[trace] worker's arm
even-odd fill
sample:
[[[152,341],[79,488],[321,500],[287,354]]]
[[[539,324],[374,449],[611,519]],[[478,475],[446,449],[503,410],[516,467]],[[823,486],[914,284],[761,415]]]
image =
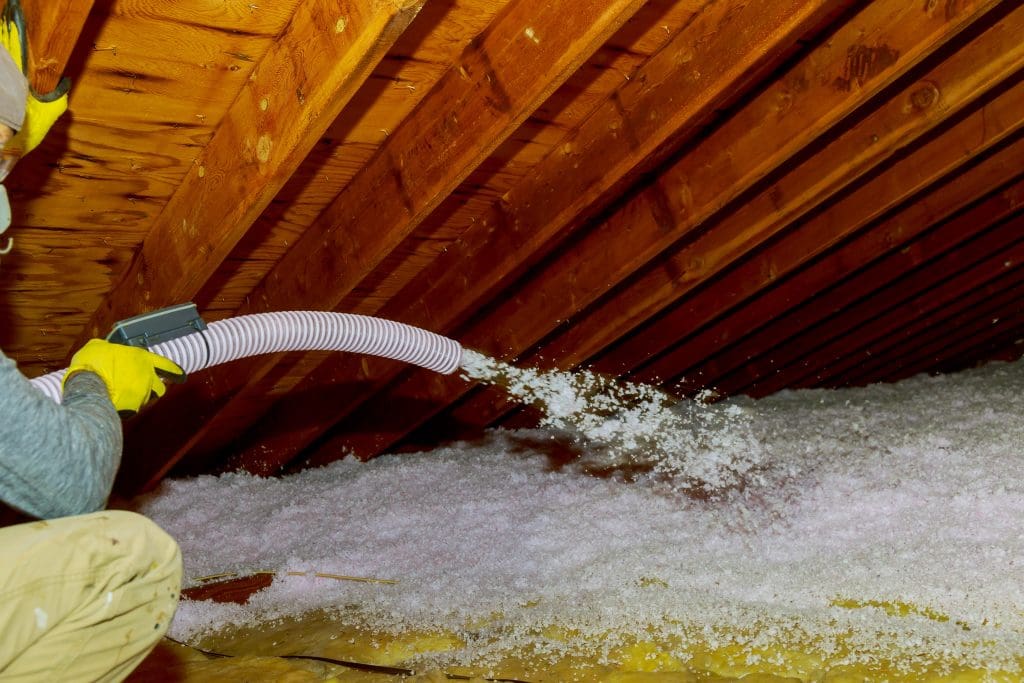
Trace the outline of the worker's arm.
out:
[[[102,509],[106,504],[120,460],[122,447],[121,422],[102,379],[91,372],[79,372],[67,380],[62,405],[57,404],[34,387],[17,369],[14,362],[0,352],[0,500],[37,517],[48,518],[86,513]]]

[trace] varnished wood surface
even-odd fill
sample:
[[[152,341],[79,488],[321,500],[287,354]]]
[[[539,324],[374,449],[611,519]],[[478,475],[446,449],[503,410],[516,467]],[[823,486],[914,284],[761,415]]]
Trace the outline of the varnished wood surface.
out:
[[[475,43],[471,43],[415,110],[384,142],[378,151],[256,287],[238,312],[245,314],[292,308],[332,309],[366,277],[482,160],[581,65],[585,58],[629,19],[642,3],[637,0],[597,1],[557,7],[544,0],[516,0],[500,13]],[[221,404],[224,394],[260,380],[284,359],[280,357],[247,359],[234,364],[216,385],[209,385],[208,403]],[[209,416],[192,431],[186,450],[207,431],[226,432],[215,416]],[[535,69],[524,71],[503,55],[525,49]],[[185,453],[183,448],[159,460],[176,461]]]
[[[777,30],[751,35],[747,30],[756,12],[727,14],[720,6],[692,16],[685,29],[668,41],[657,55],[607,95],[605,100],[514,188],[488,208],[421,276],[375,313],[448,333],[525,267],[524,262],[572,227],[573,217],[582,211],[594,212],[594,204],[606,203],[614,188],[624,183],[631,170],[644,163],[668,141],[698,129],[715,108],[726,104],[737,74],[753,72],[770,64],[790,43],[784,38],[791,33],[802,34],[824,12],[817,3],[779,3],[771,26]],[[296,424],[314,435],[315,426],[339,419],[356,404],[362,393],[323,406],[320,401],[283,402],[282,410],[271,413],[267,421],[288,426],[279,433],[291,435],[287,444],[255,438],[257,448],[270,447],[260,460],[268,465],[277,457],[286,461],[305,445]],[[337,356],[324,362],[303,384],[308,388],[314,376],[337,384],[353,378],[380,386],[394,378],[399,368],[390,363]],[[698,36],[714,36],[699,54],[681,60],[680,54],[690,55]],[[663,88],[674,93],[672,101],[655,96]],[[446,300],[444,308],[431,305],[430,301]],[[636,105],[624,110],[623,102]]]
[[[0,325],[0,342],[30,377],[63,367],[88,321],[121,276],[153,222],[207,142],[256,63],[289,20],[296,2],[284,1],[249,9],[249,1],[189,0],[178,2],[97,0],[88,17],[66,72],[73,80],[69,109],[40,147],[21,161],[6,182],[13,206],[16,247],[0,266],[0,290],[5,294],[4,317],[18,323]],[[12,287],[28,290],[24,295],[12,294]],[[45,342],[46,353],[35,345]]]
[[[93,315],[81,342],[98,335],[134,311],[153,309],[192,299],[291,175],[417,13],[423,1],[351,0],[340,4],[334,0],[310,1],[299,5],[285,30],[275,41],[249,77],[202,152],[193,159],[176,190],[156,219],[126,273]]]
[[[144,309],[194,298],[207,320],[258,311],[313,308],[381,315],[450,335],[468,346],[526,365],[593,368],[686,393],[705,388],[762,395],[784,388],[860,384],[1021,355],[1023,277],[1018,267],[1024,137],[1024,8],[1008,0],[906,3],[895,0],[790,0],[762,4],[715,0],[621,0],[589,3],[524,0],[328,0],[255,3],[244,0],[104,0],[49,3],[23,2],[53,37],[39,74],[72,76],[71,110],[6,182],[15,210],[15,251],[0,260],[0,344],[30,376],[59,368],[81,341]],[[153,485],[171,471],[209,471],[229,464],[262,473],[333,460],[345,449],[367,458],[409,440],[441,439],[526,417],[499,392],[378,359],[317,353],[250,360],[199,373],[127,425],[127,447],[119,488],[126,493]],[[51,22],[59,5],[76,14],[78,27]]]
[[[555,331],[557,322],[575,316],[625,278],[634,279],[564,333],[527,357],[528,364],[556,357],[565,368],[582,361],[661,310],[678,296],[698,288],[790,223],[780,219],[792,211],[783,202],[798,204],[817,182],[828,187],[829,177],[816,167],[794,191],[762,191],[764,213],[758,216],[758,200],[749,201],[661,263],[634,276],[648,261],[694,231],[769,172],[772,164],[780,165],[827,130],[827,124],[848,115],[858,101],[851,91],[837,85],[850,71],[850,56],[863,39],[862,26],[874,26],[891,48],[892,62],[870,74],[865,72],[859,89],[881,89],[970,22],[994,4],[977,3],[952,23],[910,10],[905,2],[875,2],[799,62],[660,175],[657,180],[596,227],[504,301],[462,333],[464,342],[490,353],[517,357]],[[388,411],[386,393],[373,404],[362,406],[333,440],[322,443],[309,461],[320,464],[342,445],[363,454],[389,447],[428,417],[437,400],[424,402],[424,414],[411,410],[385,421],[378,417]],[[409,380],[420,385],[397,390],[409,395],[451,394],[453,389],[436,378],[419,373]],[[848,154],[836,157],[841,173],[851,168]],[[813,157],[812,167],[832,159],[823,152]],[[354,424],[371,424],[377,428],[351,433]],[[861,146],[872,139],[850,133]],[[790,83],[804,83],[794,95]],[[867,157],[876,156],[868,143]]]
[[[29,64],[29,82],[37,93],[46,94],[54,90],[64,75],[64,70],[95,0],[20,0],[24,13],[32,19],[26,24]]]

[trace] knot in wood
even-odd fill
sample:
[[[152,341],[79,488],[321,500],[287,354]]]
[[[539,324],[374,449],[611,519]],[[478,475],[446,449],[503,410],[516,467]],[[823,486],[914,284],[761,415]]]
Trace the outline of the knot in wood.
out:
[[[928,109],[938,101],[940,94],[938,86],[931,82],[925,82],[911,93],[910,98],[911,103],[914,108],[920,110]]]

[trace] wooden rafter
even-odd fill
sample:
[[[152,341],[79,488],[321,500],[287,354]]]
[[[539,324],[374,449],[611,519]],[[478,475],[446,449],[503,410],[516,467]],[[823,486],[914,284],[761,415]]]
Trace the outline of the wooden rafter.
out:
[[[211,318],[234,314],[272,266],[314,222],[325,207],[344,188],[409,114],[415,109],[471,41],[478,36],[501,10],[508,0],[460,0],[456,2],[426,2],[414,21],[390,50],[365,85],[326,132],[324,136],[254,226],[238,244],[226,264],[197,296],[197,305]],[[394,270],[386,280],[391,284]]]
[[[719,381],[725,392],[748,391],[753,395],[762,396],[778,390],[781,379],[780,371],[792,365],[799,367],[803,374],[814,375],[834,358],[844,356],[876,339],[895,333],[910,320],[926,311],[932,311],[956,299],[964,291],[976,287],[1000,274],[1006,261],[1011,268],[1019,262],[1022,248],[1019,221],[1010,221],[983,232],[974,239],[969,239],[978,228],[970,223],[957,226],[968,231],[954,251],[950,244],[927,237],[907,250],[921,266],[886,287],[874,290],[871,296],[856,303],[846,310],[841,320],[829,323],[829,337],[812,340],[806,330],[757,362],[749,362]],[[944,250],[930,259],[917,251]]]
[[[692,390],[703,387],[716,387],[716,381],[730,369],[748,363],[751,357],[780,345],[800,328],[813,325],[837,307],[852,302],[899,275],[908,264],[897,255],[887,261],[887,253],[896,252],[974,202],[991,187],[999,187],[1018,172],[1010,163],[1024,152],[1024,142],[1018,141],[991,159],[965,172],[961,177],[948,179],[916,198],[914,203],[888,216],[869,230],[857,235],[839,249],[792,276],[762,295],[691,336],[633,376],[636,381],[668,381],[672,387]],[[1010,188],[998,193],[962,219],[971,222],[1010,211],[1022,188]],[[833,286],[852,273],[858,274],[838,287],[842,298],[830,298],[829,305],[817,302],[813,308],[801,306],[802,298]],[[788,250],[784,247],[778,252],[757,261],[769,271]],[[943,142],[940,146],[954,155],[953,148]],[[673,318],[689,307],[672,312]],[[791,243],[799,244],[797,233]],[[878,198],[885,202],[885,194],[878,194]]]
[[[1005,80],[1024,64],[1024,50],[1015,36],[1017,30],[1024,30],[1024,8],[997,24],[972,43],[913,82],[832,141],[822,151],[749,199],[727,216],[712,223],[714,229],[695,240],[603,303],[600,309],[546,347],[546,353],[570,363],[580,363],[629,330],[708,281],[864,175]],[[707,184],[728,182],[731,174],[724,168],[719,176],[696,175],[698,157],[666,173],[658,183],[667,195],[703,180]],[[920,56],[934,49],[922,32],[909,38]],[[940,25],[930,38],[942,43],[953,37]],[[913,49],[909,45],[901,54],[912,58]],[[879,215],[880,206],[863,221]],[[898,45],[895,35],[884,44]],[[989,46],[998,58],[989,61]],[[868,9],[882,10],[878,2]],[[857,21],[847,25],[856,30]],[[720,163],[733,164],[728,157]],[[815,103],[826,99],[820,94]],[[899,34],[902,24],[893,30]]]
[[[899,205],[928,184],[966,163],[962,148],[978,154],[994,146],[1024,125],[1017,115],[1024,93],[1012,89],[959,123],[941,138],[931,141],[792,230],[768,252],[752,257],[694,293],[657,320],[657,324],[613,347],[592,361],[593,370],[615,375],[628,374],[635,381],[659,383],[684,374],[692,380],[681,387],[689,391],[714,385],[712,376],[691,366],[717,355],[732,342],[787,311],[801,292],[815,291],[833,281],[841,271],[855,267],[856,259],[837,254],[833,266],[818,264],[788,281],[786,277],[829,247],[851,237],[887,209]],[[716,232],[726,225],[752,225],[783,212],[791,204],[775,205],[777,197],[798,197],[797,188],[813,187],[812,177],[829,178],[831,168],[849,168],[849,162],[857,158],[856,150],[847,148],[839,140],[806,164],[768,188],[740,211],[716,226]],[[903,103],[928,84],[974,84],[968,93],[976,95],[977,85],[990,86],[995,79],[984,77],[976,83],[972,54],[958,54],[950,65],[939,66],[844,136],[847,142],[872,135],[871,131],[887,129],[897,136],[901,119],[927,127],[933,120],[929,111],[906,116]],[[512,407],[498,391],[475,397],[456,410],[458,421],[480,427],[497,420]],[[925,229],[934,216],[924,211],[935,204],[915,205],[888,223],[898,234],[888,236],[889,227],[862,241],[887,243],[909,237],[910,225]],[[1006,166],[989,163],[968,192],[943,193],[943,206],[969,203],[994,175],[1005,180]],[[752,352],[748,346],[735,351],[735,364],[741,364]],[[554,357],[555,349],[543,348],[533,355]],[[737,310],[722,318],[722,301]],[[758,296],[756,305],[742,307],[743,301]],[[1014,43],[1007,32],[999,32],[1011,47]],[[681,271],[684,267],[677,255],[678,267],[665,270]],[[690,248],[694,255],[703,251],[697,245]],[[1011,159],[1016,147],[1001,158]],[[836,189],[825,183],[827,193]],[[651,363],[649,357],[664,353]],[[1006,76],[1004,67],[995,73]]]
[[[734,199],[850,113],[867,96],[880,91],[999,3],[969,3],[954,17],[926,15],[905,3],[882,1],[870,5],[662,173],[659,179],[560,255],[558,260],[458,336],[466,344],[507,357],[522,353],[603,294],[688,233],[696,230]],[[683,253],[676,262],[647,271],[543,351],[544,357],[566,368],[587,358],[684,293],[703,283],[787,225],[774,214],[792,219],[813,208],[815,193],[831,194],[884,159],[885,154],[861,148],[854,160],[835,168],[790,196],[767,197],[772,213],[722,232],[720,223],[701,237],[703,250]],[[361,408],[338,430],[337,437],[322,442],[309,461],[321,463],[347,448],[366,455],[392,444],[430,415],[429,411],[392,416],[381,432],[361,427],[381,424],[386,402],[376,401]],[[416,373],[403,385],[390,388],[390,394],[416,396],[422,399],[449,400],[467,390],[443,379]],[[901,118],[890,141],[906,145],[938,122],[929,113]],[[868,45],[886,47],[870,61],[878,68],[850,80],[850,60]],[[995,78],[995,71],[960,90],[964,102],[923,107],[946,115],[983,93],[985,78]],[[629,233],[628,243],[617,238]]]
[[[716,319],[715,314],[706,310],[706,303],[685,304],[658,322],[674,330],[684,330],[679,325],[692,312],[695,327],[689,335],[679,331],[675,338],[681,341],[631,375],[631,379],[642,382],[662,382],[681,377],[693,380],[687,385],[691,390],[712,384],[712,377],[704,378],[698,366],[730,353],[734,364],[745,362],[752,353],[753,344],[762,344],[761,348],[773,347],[785,334],[782,330],[772,335],[757,333],[757,342],[745,340],[766,325],[781,327],[779,321],[791,311],[805,294],[821,291],[849,274],[865,267],[890,250],[897,249],[973,202],[992,187],[999,187],[1017,172],[1007,163],[1024,152],[1024,143],[1019,141],[992,158],[956,177],[948,178],[915,199],[914,203],[886,217],[869,230],[855,235],[843,247],[788,278],[791,260],[798,255],[791,250],[805,244],[800,239],[817,220],[797,231],[775,250],[745,264],[711,288],[720,291],[744,291],[743,276],[757,270],[762,291],[756,298]],[[899,191],[899,180],[910,181],[909,167],[923,168],[909,160],[864,186],[878,191],[872,195],[880,204],[892,206],[887,188]],[[929,147],[939,152],[936,169],[957,167],[943,164],[942,156],[959,163],[964,157],[946,143],[963,137],[947,134]],[[632,354],[632,349],[617,349],[598,365],[615,363],[616,367]],[[781,280],[777,286],[769,287],[773,279]],[[983,117],[975,115],[974,122],[980,124]],[[812,322],[801,316],[801,325]]]
[[[950,332],[967,330],[980,322],[982,328],[1004,318],[1003,311],[1021,311],[1021,287],[1024,282],[1024,271],[1020,268],[1008,269],[1004,266],[1001,274],[975,290],[962,293],[944,309],[927,313],[907,324],[888,338],[875,340],[843,359],[846,372],[836,376],[834,364],[824,369],[820,380],[808,378],[807,382],[825,386],[841,386],[866,384],[865,376],[890,376],[899,371],[909,370],[912,375],[916,373],[922,359],[930,356],[938,349],[951,345],[950,338],[957,339],[962,336],[978,341],[974,334],[951,336]],[[855,364],[847,359],[857,359]]]
[[[29,80],[37,93],[48,93],[55,89],[61,78],[95,0],[20,0],[26,19],[26,26],[29,49]]]
[[[1017,349],[1014,356],[1019,359],[1022,334],[1024,330],[1024,316],[1020,309],[1020,290],[1016,302],[1004,310],[1005,315],[977,319],[973,325],[966,325],[962,330],[958,330],[963,336],[953,340],[948,340],[939,348],[931,351],[928,356],[918,362],[894,369],[890,374],[885,375],[886,381],[897,381],[921,372],[934,373],[944,373],[962,370],[969,366],[970,361],[977,358],[979,353],[988,353],[987,349],[1005,347],[1012,343]]]
[[[0,347],[28,378],[59,369],[85,337],[106,332],[111,320],[191,298],[208,322],[248,313],[313,308],[377,316],[433,330],[516,366],[593,371],[688,397],[708,388],[721,396],[864,385],[968,368],[990,360],[1019,360],[1024,348],[1024,4],[1005,0],[580,0],[16,0],[24,10],[31,81],[39,92],[70,76],[69,111],[5,182],[12,208],[12,251],[0,257]],[[353,452],[363,458],[479,436],[486,427],[533,428],[544,417],[539,409],[517,403],[501,387],[362,354],[296,352],[232,362],[198,373],[124,425],[125,445],[116,492],[129,497],[165,477],[243,470],[282,475]]]
[[[196,160],[152,226],[124,276],[95,312],[80,341],[104,334],[115,321],[143,311],[192,299],[267,205],[415,15],[424,0],[315,0],[299,4],[290,24],[260,62],[219,125],[212,139]]]
[[[498,144],[512,134],[522,122],[643,4],[643,0],[589,0],[568,6],[540,0],[518,0],[508,5],[421,102],[415,113],[390,134],[378,152],[341,192],[251,294],[239,314],[271,310],[302,308],[330,309],[339,304]],[[155,460],[162,465],[142,485],[156,480],[206,434],[219,431],[245,413],[229,405],[227,410],[208,413],[188,408],[185,415],[166,414],[171,424],[180,419],[196,423],[185,443],[178,442]],[[281,361],[280,356],[238,362],[206,386],[205,405],[220,405],[239,388],[257,382]],[[530,68],[523,66],[524,54],[529,56]]]
[[[705,7],[680,34],[642,66],[537,166],[534,172],[488,208],[487,212],[414,283],[395,297],[379,314],[440,331],[449,331],[518,272],[548,244],[566,237],[582,216],[605,204],[655,153],[697,129],[710,115],[740,93],[736,85],[758,78],[779,61],[789,46],[819,23],[834,4],[792,2],[775,4],[770,14],[752,6],[736,10],[717,3]],[[271,468],[289,460],[321,430],[356,405],[360,397],[354,395],[342,405],[331,403],[331,414],[315,404],[285,405],[271,419],[289,426],[313,423],[307,432],[288,427],[264,449],[260,449],[258,461]],[[307,381],[343,381],[347,378],[370,379],[376,387],[394,377],[402,368],[370,359],[331,358]],[[238,462],[257,461],[255,452],[241,454]]]
[[[1021,282],[1021,241],[1003,242],[1007,228],[1018,233],[1024,221],[1019,214],[994,228],[983,229],[977,238],[921,267],[919,276],[909,278],[910,297],[903,291],[893,292],[894,296],[903,297],[884,301],[888,308],[880,307],[878,319],[865,322],[856,328],[834,357],[842,362],[851,356],[858,357],[864,347],[901,337],[907,327],[923,326],[922,335],[939,328],[958,329],[949,325],[968,327],[976,317],[991,322],[995,305],[1006,292],[1007,286],[1012,294]],[[903,356],[890,350],[892,360],[902,361],[897,369],[916,367],[918,361],[929,354],[920,352],[919,348],[937,340],[931,336],[920,336]],[[805,386],[834,381],[829,378],[834,368],[831,362],[809,369],[798,381]],[[945,271],[942,279],[929,291],[913,292],[918,281],[928,277],[927,271],[941,268]],[[955,314],[962,312],[974,293],[980,291],[990,292],[989,297],[961,316]],[[992,244],[998,245],[996,251],[973,264],[962,264],[960,259],[975,259],[976,253]],[[862,383],[859,367],[851,383]],[[941,334],[938,338],[949,344],[948,334]],[[894,317],[903,315],[903,320],[894,326]],[[814,359],[809,358],[808,363],[813,365]],[[1013,310],[1011,305],[1002,310]],[[879,330],[887,330],[883,336]]]

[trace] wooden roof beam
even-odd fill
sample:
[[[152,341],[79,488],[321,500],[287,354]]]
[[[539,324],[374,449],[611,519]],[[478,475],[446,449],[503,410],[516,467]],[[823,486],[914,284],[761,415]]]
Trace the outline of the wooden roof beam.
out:
[[[754,80],[773,67],[797,40],[816,28],[838,3],[792,1],[773,4],[770,13],[760,6],[731,7],[719,2],[706,5],[684,30],[635,73],[523,181],[500,200],[411,285],[378,313],[442,332],[449,331],[524,267],[525,263],[552,241],[564,238],[582,215],[607,202],[644,161],[661,147],[698,129],[718,109],[742,93],[741,85]],[[268,469],[288,461],[315,437],[324,424],[332,424],[366,397],[365,392],[338,405],[283,402],[268,421],[283,427],[270,434],[254,433],[252,448],[237,461],[261,462]],[[364,380],[379,388],[404,368],[384,362],[338,356],[327,361],[306,383]]]
[[[1000,149],[995,146],[1024,127],[1017,114],[1024,105],[1024,92],[1016,88],[987,104],[785,236],[770,253],[758,255],[667,314],[656,323],[667,339],[678,340],[668,351],[645,363],[646,358],[665,350],[663,345],[631,338],[595,363],[595,368],[607,372],[640,368],[630,373],[630,380],[655,384],[688,375],[699,365],[727,354],[734,360],[721,362],[723,366],[745,362],[750,355],[772,348],[786,339],[785,318],[796,315],[802,320],[795,327],[812,324],[809,313],[799,312],[794,305],[809,294],[824,290],[891,250],[899,248],[1020,174],[1017,160],[1024,156],[1024,138],[1019,138]],[[795,272],[813,254],[821,250],[822,234],[830,242],[852,239],[842,249]],[[911,201],[865,231],[877,211],[886,211]],[[713,377],[694,376],[688,385],[691,390],[707,386]],[[996,153],[963,171],[963,164],[995,147]],[[998,199],[1010,206],[1017,190],[1006,190]],[[731,301],[734,309],[723,317],[717,301]],[[918,195],[916,190],[938,178],[942,180]],[[872,280],[864,280],[864,291],[870,291]],[[851,301],[860,294],[850,293]]]
[[[1012,220],[986,230],[965,222],[958,223],[966,243],[924,239],[906,249],[918,267],[885,287],[873,290],[871,295],[844,309],[842,316],[823,321],[828,333],[824,336],[821,329],[805,329],[776,350],[754,362],[749,361],[714,384],[727,394],[742,392],[764,397],[806,377],[813,377],[831,363],[880,338],[894,334],[906,324],[912,312],[915,317],[943,307],[966,291],[977,287],[1016,265],[1024,248],[1020,243],[1020,222]],[[929,253],[933,250],[942,250],[941,254]],[[970,240],[978,230],[981,234]]]
[[[810,211],[882,163],[1016,73],[1024,63],[1024,48],[1015,36],[1024,28],[1024,8],[1018,8],[952,56],[926,73],[833,140],[827,147],[724,217],[711,223],[709,231],[650,269],[545,348],[547,358],[558,358],[563,365],[582,362],[736,263],[771,238],[783,232]],[[933,26],[930,40],[926,26],[918,26],[916,35],[903,34],[921,15],[903,3],[908,15],[891,26],[878,26],[874,29],[895,34],[879,40],[906,56],[917,50],[918,59],[930,54],[951,38],[946,25]],[[685,164],[669,170],[646,195],[653,205],[661,192],[668,197],[704,179],[681,171],[688,170]],[[719,176],[705,179],[711,191],[733,179],[727,169],[721,169]],[[581,259],[592,263],[598,252],[577,249]],[[854,32],[868,21],[854,19],[843,28]],[[864,13],[886,10],[881,3],[875,1]],[[603,241],[611,233],[602,226],[595,241]],[[839,242],[826,237],[820,247]],[[985,138],[975,149],[986,149]]]
[[[114,322],[140,312],[191,300],[246,232],[416,14],[424,0],[311,0],[299,4],[289,25],[264,56],[218,126],[209,143],[195,161],[155,221],[123,277],[94,313],[79,342],[105,334]]]
[[[1006,305],[999,316],[974,316],[955,332],[956,336],[949,335],[947,330],[942,330],[939,338],[929,337],[929,343],[917,348],[915,357],[901,366],[892,366],[880,382],[896,382],[922,373],[933,374],[964,370],[990,348],[1002,346],[1008,341],[1019,337],[1024,326],[1024,314],[1021,310],[1021,293],[1018,289],[1016,302]],[[932,329],[933,334],[941,331]]]
[[[25,16],[28,43],[29,79],[35,91],[42,94],[52,92],[60,81],[95,0],[19,0]]]
[[[877,340],[844,357],[845,373],[836,374],[832,365],[824,371],[820,380],[815,377],[806,378],[804,386],[862,386],[881,377],[886,381],[909,370],[911,375],[916,372],[916,363],[951,343],[951,331],[961,331],[981,322],[982,329],[995,318],[1005,318],[1004,313],[1020,307],[1022,301],[1020,288],[1024,282],[1024,268],[1005,269],[996,278],[973,290],[966,291],[943,307],[919,317],[889,337]]]
[[[966,232],[971,225],[982,225],[1003,220],[1011,216],[1016,207],[1024,205],[1024,179],[1019,177],[1017,181],[979,201],[977,205],[951,221],[949,226],[936,227],[937,233],[949,229],[954,232]],[[874,364],[856,354],[851,354],[830,364],[828,369],[802,379],[798,386],[840,385],[853,383],[855,378]],[[915,334],[914,326],[906,326],[890,337],[879,340],[863,347],[864,353],[876,359],[884,358],[890,353],[888,349],[899,342],[905,336]],[[865,272],[864,276],[881,278],[880,282],[887,282],[900,276],[908,264],[887,258],[888,263],[879,263],[879,267]],[[845,298],[847,303],[854,302],[858,296],[854,291]],[[934,224],[929,224],[928,229],[936,228]],[[1024,143],[1019,148],[1024,154]],[[845,305],[835,301],[832,305]]]
[[[253,291],[239,314],[298,308],[333,309],[503,141],[603,43],[643,5],[644,0],[581,0],[570,5],[540,0],[515,0],[505,8],[396,130],[392,131],[371,161],[349,183]],[[144,488],[156,482],[194,446],[211,435],[234,433],[238,420],[248,420],[244,395],[233,404],[230,397],[241,388],[254,385],[283,359],[279,356],[243,360],[222,369],[207,383],[203,410],[186,409],[164,417],[165,425],[189,419],[188,440],[169,443],[157,459],[158,471],[145,473],[139,482]]]
[[[1024,196],[1024,183],[1017,182],[947,220],[911,226],[905,238],[897,238],[891,249],[883,240],[888,236],[897,237],[902,232],[907,218],[928,219],[929,213],[921,211],[901,212],[872,232],[878,238],[858,240],[836,258],[839,263],[852,256],[855,264],[865,256],[856,256],[858,249],[874,247],[878,250],[869,263],[849,279],[837,278],[838,285],[819,295],[814,295],[818,290],[804,290],[802,304],[792,306],[748,337],[688,370],[700,383],[726,393],[735,393],[750,383],[759,380],[768,384],[779,378],[766,379],[771,374],[780,372],[793,362],[806,362],[809,369],[799,372],[789,369],[788,379],[798,385],[816,384],[821,368],[810,364],[810,358],[791,356],[790,349],[797,345],[808,355],[815,351],[814,342],[806,341],[807,332],[829,326],[829,335],[840,332],[827,320],[841,310],[852,326],[869,318],[872,313],[862,302],[879,290],[880,284],[897,281],[903,274],[963,245],[979,227],[1011,216]],[[846,360],[838,360],[835,355],[828,355],[824,360],[834,362],[836,373],[845,368]],[[891,294],[896,297],[912,294],[904,288]],[[854,306],[861,317],[854,318],[850,308]],[[920,201],[926,206],[931,197]]]
[[[632,198],[602,224],[579,239],[558,260],[458,336],[466,345],[509,358],[524,351],[550,333],[559,323],[577,313],[714,214],[852,111],[864,98],[878,92],[992,8],[994,3],[970,3],[954,18],[934,17],[904,3],[885,0],[874,2],[676,162],[655,183]],[[649,271],[626,290],[626,298],[613,297],[600,315],[590,316],[542,353],[565,368],[592,354],[675,298],[679,289],[692,289],[730,262],[731,254],[752,248],[780,227],[774,214],[786,215],[805,205],[809,191],[803,184],[794,196],[768,197],[772,213],[758,224],[746,219],[724,236],[717,227],[705,236],[721,242],[716,250],[701,250],[697,261],[688,256],[666,270]],[[308,462],[318,464],[337,456],[343,447],[362,455],[372,455],[396,441],[430,417],[431,409],[393,414],[382,431],[366,430],[362,426],[383,423],[375,415],[390,412],[384,399],[363,406],[338,428],[336,436],[319,445]],[[420,404],[435,406],[468,390],[418,372],[410,377],[408,386],[389,389],[421,398]],[[840,81],[849,70],[849,60],[866,44],[886,46],[886,66],[848,90]],[[908,141],[937,122],[929,115],[902,117],[889,136]],[[808,180],[815,193],[849,174],[856,162],[845,160],[839,168]],[[853,144],[862,174],[887,153],[864,148]],[[933,114],[937,117],[957,106],[943,99]],[[966,99],[976,96],[974,85],[960,92]],[[779,207],[780,200],[793,202],[791,210]]]
[[[666,385],[670,391],[691,394],[702,388],[715,389],[719,377],[780,345],[846,303],[851,303],[906,271],[914,254],[899,251],[994,188],[1004,188],[956,221],[968,226],[983,218],[1007,214],[1024,199],[1024,181],[1002,187],[1020,174],[1017,160],[1024,156],[1024,137],[1018,139],[964,172],[959,168],[969,157],[981,152],[991,122],[996,143],[1024,123],[1015,119],[1016,103],[1009,98],[989,104],[935,139],[786,236],[769,252],[760,254],[712,284],[656,322],[659,332],[682,341],[646,365],[642,362],[665,342],[632,337],[592,364],[594,370],[614,374],[628,372],[629,381]],[[456,409],[452,420],[478,430],[500,419],[515,407],[500,390],[489,390]],[[837,250],[801,268],[809,256],[820,249],[821,235],[852,239]],[[903,204],[903,208],[857,234],[875,212]],[[804,299],[843,281],[850,273],[858,273],[827,298]],[[915,188],[946,173],[945,180],[908,200]],[[724,313],[722,301],[737,304]],[[964,228],[953,226],[954,233],[960,235]]]
[[[859,236],[837,252],[824,258],[706,328],[629,379],[653,384],[665,380],[670,390],[692,393],[701,388],[717,388],[717,382],[725,373],[723,369],[749,366],[751,359],[791,342],[791,337],[826,319],[827,315],[869,294],[883,283],[891,282],[930,254],[908,245],[951,215],[973,203],[982,192],[1005,181],[1009,173],[1017,173],[1024,147],[1024,138],[978,167],[938,185],[904,209]],[[799,381],[788,380],[786,388],[854,385],[894,361],[892,347],[902,342],[904,337],[921,334],[924,324],[904,322],[902,327],[872,341],[826,369],[816,368]],[[949,222],[953,238],[974,225],[1010,215],[1024,203],[1024,180],[1019,180]],[[757,260],[763,272],[770,272],[773,259],[787,250],[777,246],[771,254]],[[998,293],[996,285],[987,285],[977,303],[983,303]],[[955,305],[975,306],[972,298],[954,301]],[[814,295],[838,283],[843,284],[826,295]],[[736,271],[728,278],[742,283],[743,273]],[[509,411],[489,415],[490,420],[501,420]],[[774,362],[762,361],[761,368],[773,369]],[[455,420],[465,425],[465,415],[460,411]],[[485,427],[479,421],[467,427]]]
[[[964,370],[998,350],[1012,345],[1017,348],[1015,360],[1020,357],[1024,324],[1024,316],[1018,307],[1011,315],[994,321],[986,328],[977,330],[975,338],[967,337],[947,348],[943,349],[934,362],[923,371],[930,374],[954,372]],[[898,375],[887,382],[903,378]],[[971,334],[973,330],[966,330],[967,334]]]

